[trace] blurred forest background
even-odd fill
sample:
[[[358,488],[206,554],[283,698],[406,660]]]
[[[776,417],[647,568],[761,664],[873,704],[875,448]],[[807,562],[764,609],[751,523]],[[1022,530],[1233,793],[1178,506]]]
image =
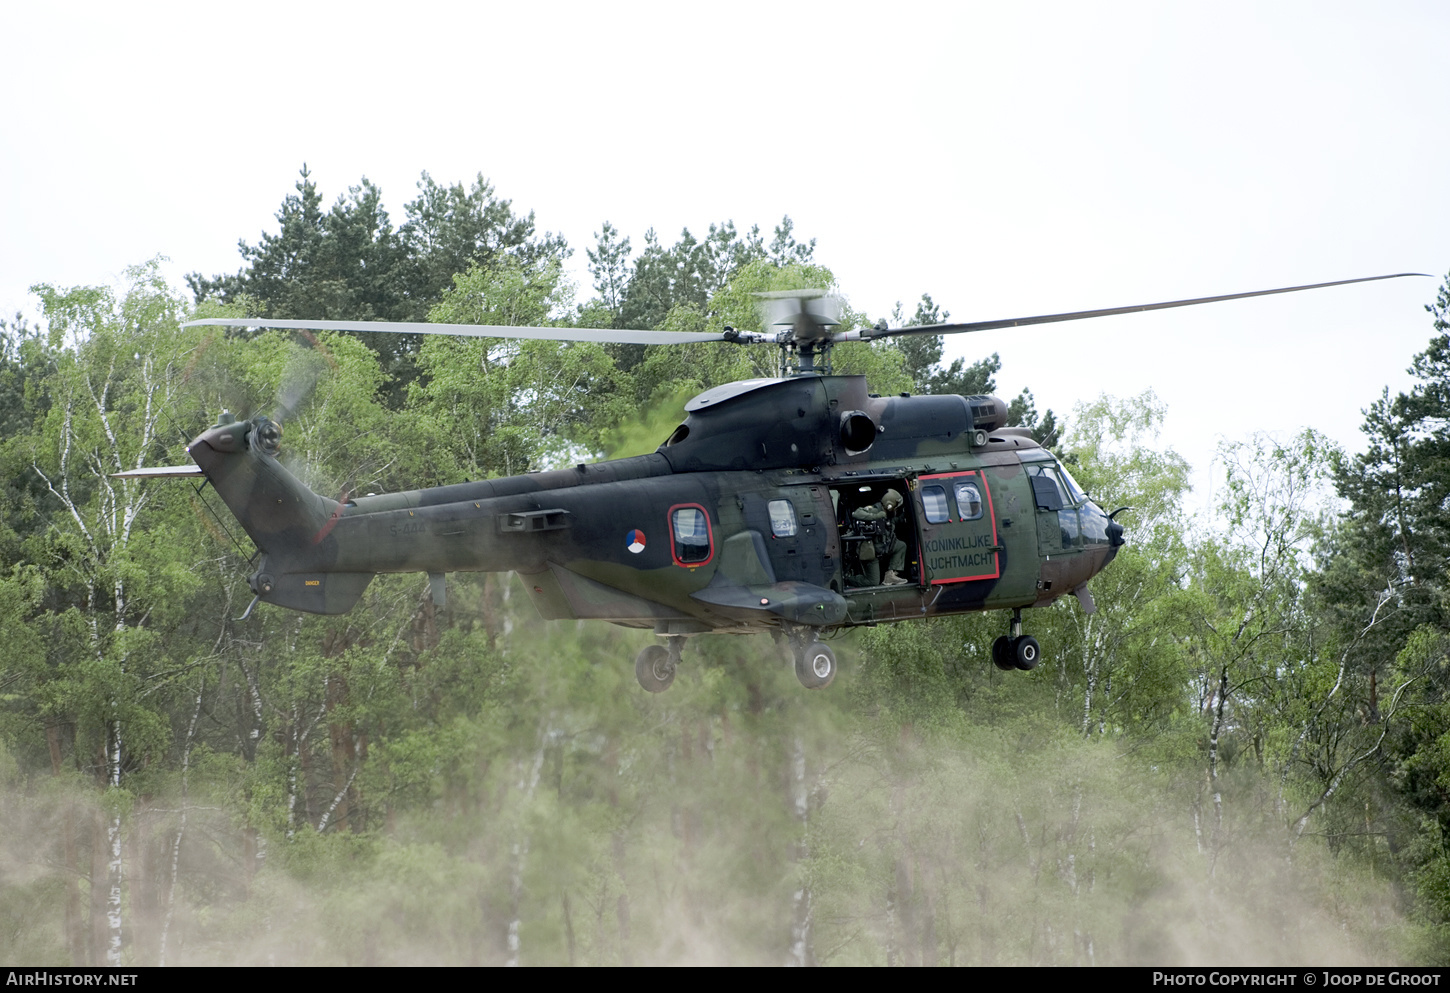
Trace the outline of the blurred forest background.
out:
[[[694,391],[775,370],[775,352],[718,345],[671,348],[179,328],[194,315],[708,329],[756,327],[753,292],[834,283],[787,218],[768,235],[727,222],[669,244],[650,231],[639,248],[606,223],[587,252],[594,284],[587,299],[559,278],[567,247],[485,183],[443,185],[424,174],[397,227],[366,179],[328,207],[307,170],[235,275],[191,275],[184,293],[141,264],[121,287],[35,287],[44,317],[0,322],[0,958],[13,963],[98,964],[1103,964],[1219,962],[1445,962],[1450,959],[1450,599],[1450,286],[1433,303],[1411,393],[1365,395],[1366,453],[1350,457],[1313,432],[1226,443],[1216,515],[1187,515],[1185,461],[1155,443],[1164,408],[1154,396],[1102,398],[1059,417],[1022,390],[1011,406],[1105,508],[1130,504],[1128,546],[1092,585],[1099,611],[1086,617],[1071,597],[1026,618],[1046,661],[1032,673],[1000,673],[988,661],[1003,615],[878,627],[840,638],[843,675],[826,691],[805,691],[768,637],[694,639],[672,690],[655,697],[635,685],[630,661],[651,636],[601,623],[541,622],[509,576],[451,575],[447,610],[434,609],[425,576],[380,576],[350,615],[324,618],[261,606],[245,621],[248,542],[217,499],[189,482],[114,480],[119,469],[186,463],[185,445],[221,412],[286,414],[283,460],[318,492],[385,492],[654,450]],[[837,349],[837,371],[866,373],[875,391],[993,392],[998,360],[943,365],[939,339]],[[932,323],[948,316],[927,296],[910,312],[844,318]]]

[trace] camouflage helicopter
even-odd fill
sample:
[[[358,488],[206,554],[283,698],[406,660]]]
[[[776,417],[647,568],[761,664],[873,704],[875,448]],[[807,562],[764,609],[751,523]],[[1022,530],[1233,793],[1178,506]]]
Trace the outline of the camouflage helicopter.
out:
[[[828,686],[837,674],[837,657],[822,638],[845,628],[985,610],[1011,611],[1008,631],[991,648],[998,668],[1032,670],[1041,659],[1038,642],[1022,632],[1022,611],[1073,594],[1088,613],[1095,609],[1087,584],[1125,545],[1124,526],[1086,495],[1063,464],[1022,429],[1005,425],[1007,406],[998,396],[877,396],[860,376],[831,375],[831,350],[836,343],[1025,326],[1195,305],[1410,275],[1398,274],[1168,302],[981,322],[839,330],[839,302],[817,291],[766,294],[767,332],[701,333],[365,322],[206,319],[191,324],[352,331],[381,331],[662,345],[707,341],[774,344],[780,349],[780,378],[736,382],[706,390],[685,404],[685,419],[653,454],[455,485],[333,500],[311,491],[278,461],[283,428],[265,415],[239,421],[227,413],[188,445],[192,466],[135,470],[122,476],[205,476],[261,554],[248,581],[257,602],[321,614],[347,613],[377,573],[426,572],[435,605],[445,605],[447,572],[517,571],[542,618],[597,619],[653,631],[664,639],[638,653],[635,674],[644,690],[660,693],[672,684],[686,639],[700,634],[770,632],[790,642],[797,677],[808,689]]]

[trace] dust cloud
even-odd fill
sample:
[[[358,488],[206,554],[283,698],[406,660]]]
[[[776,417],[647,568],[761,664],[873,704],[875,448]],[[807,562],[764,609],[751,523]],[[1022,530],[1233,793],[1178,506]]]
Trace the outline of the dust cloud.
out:
[[[683,673],[669,695],[644,696],[614,657],[579,671],[594,691],[566,708],[460,719],[443,736],[426,782],[411,791],[379,774],[363,790],[376,811],[367,830],[291,830],[263,805],[262,779],[226,754],[198,755],[185,813],[174,781],[109,796],[77,778],[25,772],[0,753],[0,960],[31,964],[104,961],[107,822],[124,820],[124,961],[181,965],[678,965],[682,964],[1005,965],[1385,964],[1413,957],[1395,886],[1329,853],[1311,832],[1293,844],[1272,785],[1252,776],[1226,780],[1217,807],[1191,754],[1169,768],[1109,742],[1087,742],[1030,713],[997,723],[903,721],[866,703],[850,668],[828,692],[805,694],[777,656],[735,638]],[[402,760],[377,746],[378,765]],[[562,679],[542,666],[537,679]]]

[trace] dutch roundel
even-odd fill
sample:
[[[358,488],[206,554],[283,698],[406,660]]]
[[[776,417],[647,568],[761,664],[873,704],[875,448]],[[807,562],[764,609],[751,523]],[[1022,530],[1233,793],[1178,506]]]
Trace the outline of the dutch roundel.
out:
[[[644,532],[638,529],[634,529],[629,532],[626,537],[626,544],[628,549],[631,553],[638,554],[642,552],[646,546],[646,538]]]

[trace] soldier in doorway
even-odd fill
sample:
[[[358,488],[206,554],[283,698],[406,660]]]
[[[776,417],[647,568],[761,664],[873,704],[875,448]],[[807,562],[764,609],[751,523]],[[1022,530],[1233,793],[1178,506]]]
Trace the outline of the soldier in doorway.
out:
[[[863,575],[863,586],[889,585],[905,585],[909,581],[900,575],[905,566],[906,544],[898,537],[898,530],[903,522],[903,516],[899,512],[904,503],[903,497],[895,489],[887,489],[878,502],[854,510],[851,515],[853,520],[874,527],[874,540],[863,543],[860,556]],[[883,578],[880,572],[883,559],[886,563],[887,570]]]

